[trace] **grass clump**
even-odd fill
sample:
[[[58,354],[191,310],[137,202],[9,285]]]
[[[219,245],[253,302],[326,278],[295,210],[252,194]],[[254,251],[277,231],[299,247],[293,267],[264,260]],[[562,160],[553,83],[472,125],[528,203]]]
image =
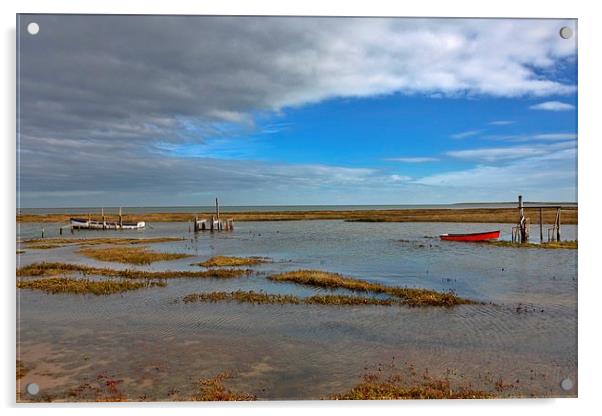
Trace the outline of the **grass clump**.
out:
[[[339,305],[343,306],[350,305],[371,305],[390,306],[396,303],[395,301],[388,299],[379,299],[367,297],[357,296],[335,295],[315,295],[304,299],[304,303],[308,304],[331,305]]]
[[[357,296],[335,295],[316,295],[305,298],[289,295],[269,294],[261,292],[247,291],[239,291],[230,292],[218,292],[194,293],[184,296],[182,300],[186,303],[197,302],[208,302],[235,301],[241,303],[264,304],[308,304],[331,305],[338,305],[342,306],[351,305],[379,305],[390,306],[396,303],[392,300],[386,300]]]
[[[114,238],[106,237],[104,238],[89,238],[85,239],[77,238],[57,238],[35,239],[28,240],[23,242],[27,248],[38,249],[50,249],[62,247],[70,245],[81,245],[85,246],[106,244],[119,245],[128,245],[147,244],[167,242],[180,241],[185,239],[178,237],[165,237],[143,238]]]
[[[242,257],[220,256],[214,256],[204,262],[196,263],[196,265],[207,267],[213,267],[236,266],[247,266],[260,264],[269,262],[269,260],[265,258],[259,257]]]
[[[96,260],[112,262],[116,262],[141,265],[149,264],[153,262],[175,260],[193,256],[188,254],[176,253],[163,253],[150,251],[145,247],[121,247],[84,247],[77,251],[78,253]]]
[[[301,303],[300,298],[290,295],[267,294],[262,292],[246,291],[242,291],[229,292],[219,292],[197,293],[190,294],[183,297],[184,303],[200,302],[236,301],[240,303],[265,304],[297,304]]]
[[[550,249],[578,249],[578,240],[572,240],[570,241],[555,241],[540,243],[516,243],[509,241],[492,241],[484,242],[481,244],[485,244],[502,247],[527,248]]]
[[[402,377],[398,375],[392,375],[384,378],[378,374],[368,374],[363,377],[361,382],[345,393],[335,395],[329,398],[336,400],[387,400],[410,399],[483,399],[496,397],[493,392],[472,389],[469,385],[452,387],[450,380],[446,378],[440,379],[425,376],[421,382],[415,383],[406,383]]]
[[[191,397],[191,400],[196,401],[252,401],[256,400],[256,396],[243,392],[236,392],[229,389],[224,386],[224,380],[232,377],[228,372],[224,372],[213,377],[199,380],[198,387],[199,385],[199,391]]]
[[[77,387],[72,389],[67,392],[66,397],[67,401],[96,402],[124,402],[129,401],[127,395],[121,391],[121,385],[123,384],[123,380],[108,376],[104,374],[98,374],[94,380],[82,384]]]
[[[411,306],[445,306],[449,307],[462,304],[470,304],[475,302],[457,296],[451,292],[443,293],[431,290],[410,288],[393,287],[371,282],[349,278],[336,273],[314,270],[299,270],[279,274],[269,277],[270,280],[280,282],[289,282],[317,287],[332,288],[330,289],[340,288],[362,292],[370,292],[390,295],[401,299],[404,304]]]
[[[42,262],[28,265],[17,270],[17,276],[57,276],[77,273],[81,273],[85,275],[92,275],[112,277],[118,277],[126,279],[158,279],[181,278],[235,278],[252,273],[250,270],[236,269],[226,269],[195,271],[161,271],[123,270],[93,267],[75,264],[55,262]]]
[[[150,287],[164,287],[167,283],[160,281],[138,282],[134,282],[127,280],[107,280],[97,281],[85,279],[55,278],[46,278],[34,280],[21,280],[17,281],[17,288],[24,289],[40,290],[46,293],[53,294],[63,293],[80,294],[106,295]]]

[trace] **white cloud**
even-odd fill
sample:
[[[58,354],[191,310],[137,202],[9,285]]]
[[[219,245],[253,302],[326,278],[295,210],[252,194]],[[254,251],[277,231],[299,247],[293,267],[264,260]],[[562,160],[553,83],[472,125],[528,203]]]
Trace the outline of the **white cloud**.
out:
[[[501,160],[515,159],[538,154],[544,155],[546,151],[542,149],[536,149],[526,146],[521,147],[513,147],[491,148],[470,149],[466,150],[452,151],[447,152],[447,155],[451,157],[470,160],[480,160],[490,162],[495,162]]]
[[[548,101],[542,103],[530,106],[529,108],[533,110],[556,111],[567,111],[572,110],[576,107],[570,104],[557,101]]]
[[[577,134],[575,133],[550,133],[548,134],[538,134],[533,136],[532,135],[533,139],[540,140],[547,140],[551,141],[562,140],[576,140],[577,138]]]
[[[449,137],[456,139],[461,139],[475,136],[483,132],[481,131],[483,130],[469,130],[467,131],[466,131],[454,134]]]
[[[426,163],[438,161],[440,159],[433,157],[399,157],[395,158],[390,158],[386,159],[388,161],[392,161],[396,162],[417,164],[418,163]]]
[[[527,195],[531,199],[558,201],[576,201],[577,195],[576,179],[578,174],[576,165],[577,151],[574,145],[572,148],[560,149],[543,155],[529,156],[524,154],[500,166],[480,165],[469,169],[435,174],[418,179],[414,183],[436,189],[440,189],[452,194],[461,190],[462,196],[461,200],[489,201],[496,200],[510,200],[520,194]]]
[[[547,155],[557,151],[575,147],[575,141],[565,141],[551,144],[541,144],[488,148],[482,148],[451,151],[445,152],[448,156],[462,159],[487,162],[494,162],[510,160],[516,160],[530,157]]]
[[[496,121],[492,121],[489,123],[487,124],[491,125],[498,126],[510,125],[515,123],[515,121],[505,120],[500,120]]]

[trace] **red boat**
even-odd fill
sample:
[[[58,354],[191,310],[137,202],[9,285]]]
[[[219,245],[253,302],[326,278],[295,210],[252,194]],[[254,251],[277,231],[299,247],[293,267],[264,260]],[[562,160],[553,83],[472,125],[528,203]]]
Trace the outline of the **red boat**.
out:
[[[482,241],[498,239],[500,236],[501,230],[494,231],[484,232],[478,233],[456,234],[444,234],[440,235],[441,240],[454,241],[465,241],[467,242]]]

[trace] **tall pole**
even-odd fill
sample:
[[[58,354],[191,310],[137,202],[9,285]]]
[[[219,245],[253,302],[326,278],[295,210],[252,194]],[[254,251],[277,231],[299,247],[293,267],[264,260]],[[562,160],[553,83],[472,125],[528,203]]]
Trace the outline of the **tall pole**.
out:
[[[519,219],[519,242],[521,243],[525,242],[525,233],[524,214],[524,210],[522,198],[522,194],[518,196]]]
[[[543,220],[542,207],[540,207],[539,210],[540,236],[540,243],[543,243]]]
[[[561,218],[560,220],[561,214],[561,208],[559,207],[557,211],[557,234],[556,239],[559,243],[561,239],[560,227],[561,225]]]
[[[219,205],[218,198],[216,198],[216,211],[217,219],[219,222]]]

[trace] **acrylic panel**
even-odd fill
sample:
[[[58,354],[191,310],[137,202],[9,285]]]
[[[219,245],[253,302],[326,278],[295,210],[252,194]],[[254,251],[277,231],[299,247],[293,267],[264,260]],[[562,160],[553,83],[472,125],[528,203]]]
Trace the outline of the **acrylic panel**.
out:
[[[17,322],[16,393],[18,402],[194,401],[249,400],[508,398],[577,397],[577,21],[573,19],[493,19],[21,14],[17,16]]]

